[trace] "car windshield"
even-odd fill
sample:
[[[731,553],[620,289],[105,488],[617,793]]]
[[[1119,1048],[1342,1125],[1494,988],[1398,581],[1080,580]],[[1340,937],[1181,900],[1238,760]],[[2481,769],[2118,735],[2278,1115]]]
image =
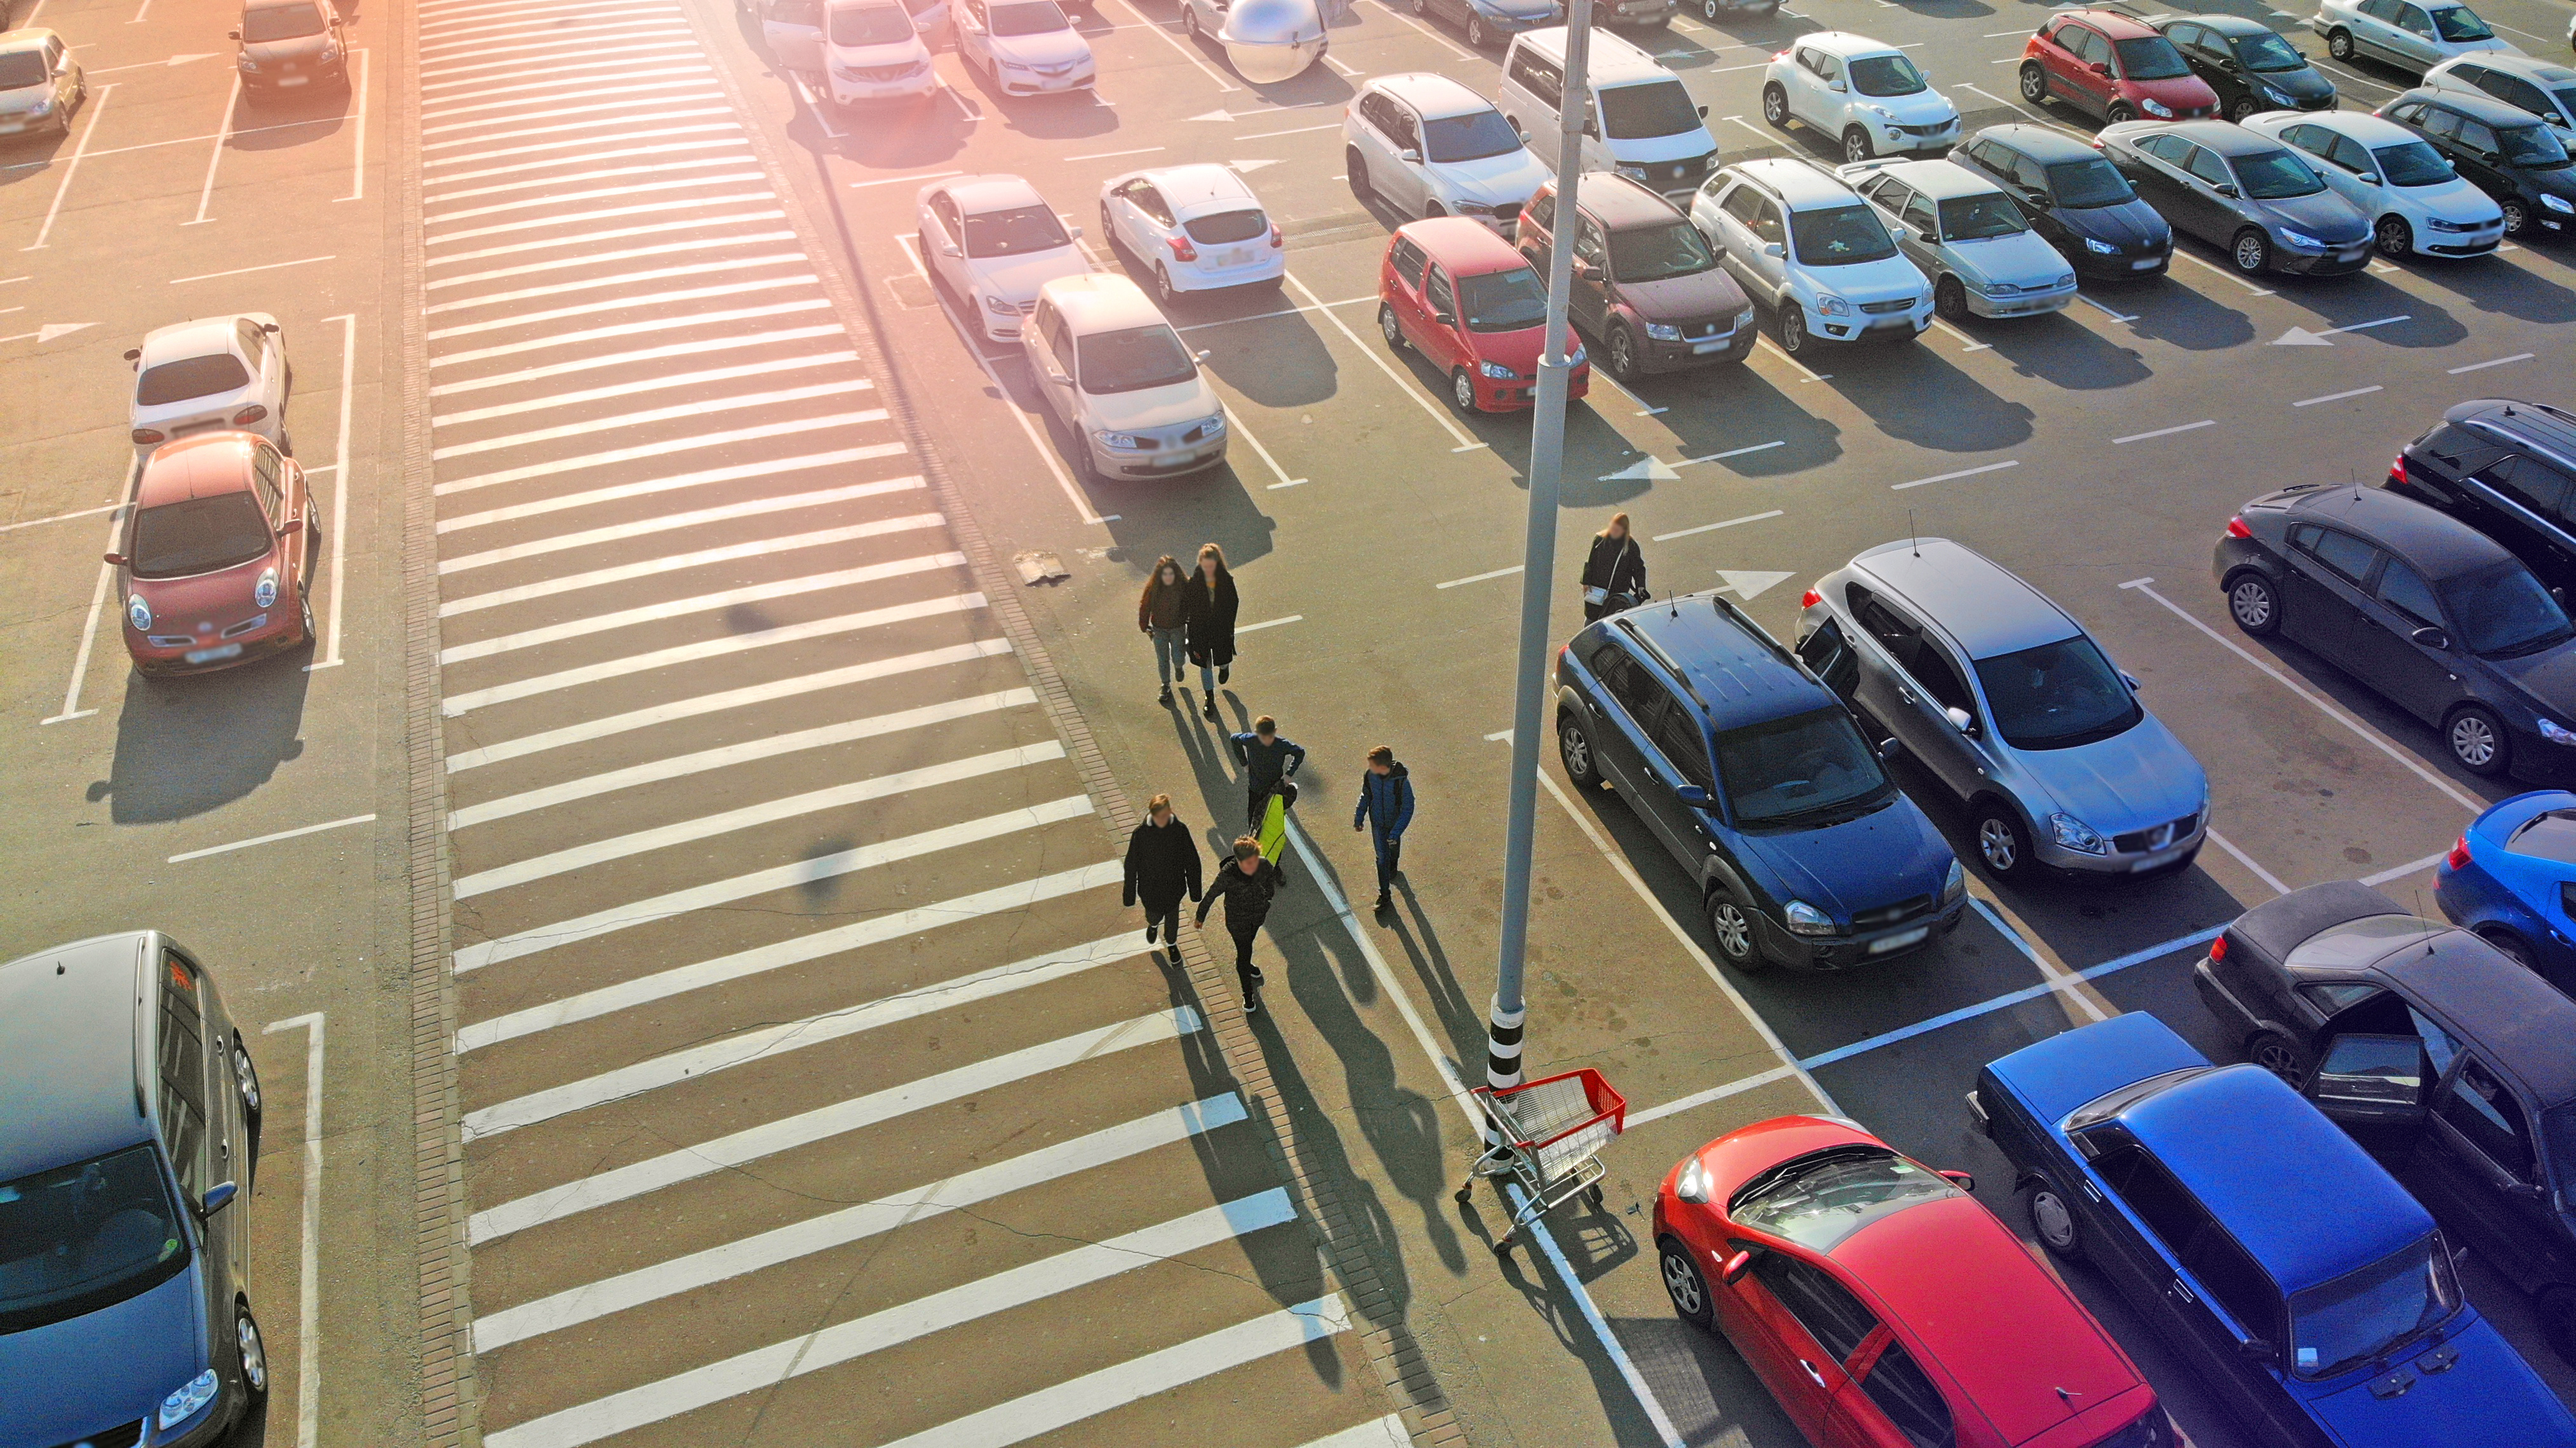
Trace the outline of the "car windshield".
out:
[[[2254,199],[2288,199],[2315,194],[2326,189],[2324,182],[2312,168],[2286,148],[2231,157],[2231,162],[2246,195]]]
[[[2028,228],[2016,208],[2000,192],[1944,199],[1939,204],[1939,220],[1943,239],[1952,242],[1995,238],[2019,234]]]
[[[2450,617],[2459,621],[2464,645],[2474,654],[2490,657],[2515,657],[2556,645],[2576,634],[2562,608],[2526,566],[2510,561],[2479,573],[2443,580],[2439,590]]]
[[[2406,1341],[2451,1316],[2461,1304],[2461,1293],[2438,1234],[2431,1234],[2371,1265],[2289,1297],[2293,1370],[2302,1378],[2323,1379],[2401,1347]]]
[[[1994,713],[1996,727],[2009,745],[2024,749],[2068,748],[2113,737],[2135,726],[2144,715],[2121,677],[2089,637],[2078,634],[2058,641],[1975,661],[1975,670]]]
[[[2532,169],[2553,169],[2569,165],[2569,155],[2551,130],[2543,123],[2502,128],[2497,131],[2508,163]]]
[[[1684,221],[1611,232],[1607,238],[1613,277],[1620,282],[1641,283],[1700,273],[1716,266],[1716,259],[1696,227]]]
[[[1088,394],[1107,395],[1178,384],[1192,380],[1197,374],[1196,363],[1167,322],[1088,336],[1078,342],[1080,389]]]
[[[1435,163],[1466,162],[1510,154],[1523,148],[1523,142],[1498,110],[1489,109],[1469,114],[1429,118],[1422,121],[1426,160]]]
[[[1737,824],[1749,827],[1779,824],[1833,813],[1864,814],[1882,802],[1891,785],[1844,710],[1835,707],[1719,734],[1716,753],[1723,787]]]
[[[147,1290],[182,1270],[189,1260],[188,1238],[152,1147],[139,1144],[87,1162],[47,1170],[0,1185],[0,1334],[16,1333],[92,1312]]]
[[[1881,1146],[1832,1148],[1772,1170],[1729,1204],[1729,1216],[1737,1223],[1827,1253],[1872,1223],[1921,1203],[1960,1195],[1958,1186]]]
[[[1072,241],[1053,211],[1042,205],[965,215],[965,250],[969,257],[1015,256],[1067,246]]]
[[[1003,37],[1028,35],[1069,30],[1071,26],[1062,12],[1051,0],[1015,0],[1015,3],[993,6],[990,11],[989,29],[993,35]]]
[[[186,577],[241,565],[266,555],[273,542],[258,504],[249,492],[233,492],[170,502],[141,510],[136,516],[129,555],[131,572],[139,579],[160,579]]]
[[[141,406],[160,406],[238,390],[250,382],[249,372],[240,360],[227,352],[158,364],[144,371],[138,381],[135,401]]]
[[[1468,330],[1485,333],[1513,332],[1541,326],[1545,320],[1546,302],[1545,288],[1532,269],[1522,266],[1506,270],[1459,277],[1456,283],[1460,313]]]
[[[2276,73],[2298,70],[2306,67],[2308,63],[2304,55],[2277,34],[2266,32],[2236,40],[2232,48],[2240,63],[2249,71],[2261,73]]]
[[[2551,1179],[2563,1211],[2569,1203],[2576,1203],[2576,1105],[2561,1105],[2542,1114],[2542,1130]]]
[[[309,3],[248,9],[243,16],[242,38],[245,43],[263,43],[315,36],[323,33],[326,27],[319,8]]]
[[[2058,164],[2045,168],[2049,184],[2058,206],[2074,209],[2094,208],[2123,204],[2137,199],[2135,193],[2114,165],[2106,159],[2095,157],[2078,161]]]
[[[1602,90],[1601,103],[1607,135],[1610,139],[1648,139],[1687,132],[1699,128],[1700,122],[1696,107],[1680,81],[1676,79]]]
[[[0,53],[0,90],[25,88],[44,85],[49,77],[44,59],[37,51],[30,50]]]
[[[899,5],[887,4],[835,9],[829,15],[829,40],[836,46],[856,47],[895,44],[912,40],[915,34],[910,17]]]
[[[2440,39],[2451,42],[2464,42],[2494,39],[2494,32],[2480,17],[2464,6],[2432,9],[2430,14]]]
[[[2391,186],[2412,187],[2446,183],[2456,179],[2456,174],[2439,152],[2422,140],[2411,140],[2375,150],[2371,153]]]
[[[1210,214],[1192,218],[1183,223],[1184,229],[1195,242],[1205,245],[1228,245],[1263,237],[1269,229],[1268,218],[1258,209],[1243,209]]]
[[[2576,85],[2550,91],[2549,93],[2564,114],[2570,117],[2576,117]]]
[[[1886,259],[1897,252],[1886,228],[1867,206],[1853,205],[1792,212],[1791,227],[1796,257],[1804,264],[1817,267],[1846,265]]]
[[[1849,64],[1850,85],[1861,95],[1875,97],[1905,96],[1922,92],[1929,87],[1926,78],[1910,59],[1901,55],[1876,55],[1853,59]]]
[[[2181,78],[2190,72],[2177,49],[2161,35],[2118,40],[2114,42],[2121,75],[2129,80],[2153,80]]]

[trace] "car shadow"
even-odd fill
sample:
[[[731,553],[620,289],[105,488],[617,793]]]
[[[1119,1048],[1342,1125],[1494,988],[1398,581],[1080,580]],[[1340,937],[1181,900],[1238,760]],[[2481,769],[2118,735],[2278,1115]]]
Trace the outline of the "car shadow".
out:
[[[1661,420],[1680,442],[1683,466],[1714,469],[1751,481],[1780,478],[1832,463],[1843,455],[1839,425],[1804,409],[1792,396],[1748,365],[1731,365],[1640,380],[1637,395],[1650,405],[1668,407]],[[1595,398],[1596,406],[1611,407],[1617,398]],[[1802,379],[1795,387],[1818,386]]]
[[[2037,318],[1985,319],[1970,317],[1955,324],[2014,366],[2018,375],[2071,391],[2111,390],[2147,380],[2153,372],[2136,350],[2122,346],[2060,312]]]
[[[2027,405],[2010,401],[1989,390],[1933,346],[1919,340],[1814,346],[1801,360],[1820,372],[1830,368],[1826,384],[1872,418],[1884,434],[1932,451],[1962,453],[1993,451],[2025,442],[2032,435],[2035,413]]]
[[[227,149],[244,152],[286,151],[328,138],[355,121],[355,88],[353,83],[271,93],[257,97],[245,89],[230,119],[233,130],[224,143]]]
[[[2437,731],[2393,704],[2337,666],[2278,634],[2259,638],[2245,638],[2239,630],[2230,635],[2246,647],[2269,656],[2272,661],[2427,768],[2461,790],[2492,804],[2531,788],[2506,776],[2487,778],[2471,774],[2453,762]]]
[[[2538,273],[2491,255],[2487,258],[2458,260],[2415,258],[2407,268],[2409,274],[2427,285],[2451,292],[2482,313],[2506,316],[2520,321],[2545,324],[2576,321],[2576,292]]]
[[[273,777],[280,765],[300,757],[304,746],[298,735],[311,675],[305,671],[313,650],[307,646],[220,673],[159,680],[129,675],[109,777],[89,785],[88,800],[110,802],[110,820],[119,824],[171,822],[195,817],[249,796]]]
[[[2395,287],[2379,275],[2367,271],[2338,277],[2273,276],[2263,279],[2282,299],[2316,312],[2326,324],[2315,331],[2369,323],[2359,335],[2383,345],[2414,349],[2447,347],[2466,338],[2468,330],[2442,308],[2428,305],[2426,299]]]
[[[2251,316],[2179,282],[2159,279],[2129,286],[2101,289],[2100,300],[2127,315],[2125,324],[2140,334],[2188,351],[2211,352],[2244,345],[2257,335]],[[2190,244],[2179,235],[2174,239],[2177,248]]]

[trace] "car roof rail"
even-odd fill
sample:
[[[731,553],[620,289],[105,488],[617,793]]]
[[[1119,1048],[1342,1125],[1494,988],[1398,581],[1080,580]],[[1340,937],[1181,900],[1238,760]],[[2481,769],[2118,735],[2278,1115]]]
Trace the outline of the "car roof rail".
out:
[[[1650,658],[1663,667],[1682,691],[1702,712],[1704,719],[1711,711],[1707,702],[1697,691],[1686,672],[1675,659],[1654,641],[1624,619],[1621,628]]]

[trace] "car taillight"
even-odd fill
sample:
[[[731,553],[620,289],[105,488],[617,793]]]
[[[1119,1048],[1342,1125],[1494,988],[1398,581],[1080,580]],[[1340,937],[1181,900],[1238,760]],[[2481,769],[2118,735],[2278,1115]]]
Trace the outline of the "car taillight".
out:
[[[1802,609],[1816,606],[1823,601],[1820,592],[1811,588],[1804,592],[1801,599],[1801,605]]]
[[[2228,947],[2228,939],[2223,933],[2212,941],[2208,957],[2213,961],[2223,961],[2227,955]]]
[[[2463,868],[2470,862],[2471,857],[2465,834],[2459,836],[2444,858],[2444,866],[2455,871]]]
[[[1194,247],[1186,238],[1178,237],[1166,238],[1166,244],[1176,261],[1193,262],[1197,259],[1197,253]]]
[[[2226,535],[2232,538],[2247,540],[2253,539],[2250,528],[2240,516],[2231,517],[2225,529]]]
[[[255,424],[267,417],[268,411],[264,405],[254,404],[238,410],[230,419],[232,426],[247,427]]]
[[[1771,57],[1775,61],[1783,61],[1789,59],[1791,52],[1789,49],[1784,49]]]
[[[2402,484],[2407,480],[2405,455],[2401,453],[2393,460],[2387,476],[2387,482],[2394,484]]]
[[[1269,244],[1274,250],[1284,247],[1284,237],[1280,224],[1273,220],[1270,227],[1269,238]]]
[[[158,444],[166,440],[166,435],[160,431],[144,428],[136,428],[130,433],[133,444],[146,446]]]

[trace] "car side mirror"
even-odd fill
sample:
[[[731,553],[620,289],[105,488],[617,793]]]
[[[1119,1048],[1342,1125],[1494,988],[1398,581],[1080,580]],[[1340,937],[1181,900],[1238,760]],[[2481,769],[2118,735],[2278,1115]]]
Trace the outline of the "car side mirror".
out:
[[[276,334],[280,332],[280,325],[274,322],[262,324],[262,331],[267,334]]]
[[[2564,608],[2569,605],[2569,596],[2563,587],[2553,587],[2549,589],[2550,597]]]
[[[1399,160],[1407,164],[1421,164],[1423,159],[1422,153],[1418,149],[1406,148],[1399,153]]]
[[[123,358],[131,363],[138,362],[142,352],[138,349],[127,349],[123,354]]]
[[[2142,686],[2139,680],[2133,675],[2125,671],[2120,671],[2120,677],[2127,688],[2133,693],[2141,690]]]
[[[1445,311],[1436,311],[1433,315],[1432,319],[1435,325],[1447,327],[1456,325],[1453,314]]]
[[[1721,1267],[1721,1282],[1730,1286],[1739,1281],[1749,1270],[1752,1259],[1749,1251],[1738,1251],[1724,1261]]]
[[[1679,802],[1698,808],[1707,808],[1711,802],[1711,796],[1706,788],[1693,784],[1685,784],[1676,788],[1675,797]]]
[[[241,40],[241,34],[239,30],[226,31],[226,38],[237,42]]]
[[[2223,72],[2231,74],[2237,73],[2240,69],[2238,62],[2231,58],[2221,57],[2216,60],[2217,67]]]
[[[1777,242],[1769,242],[1764,244],[1762,249],[1764,256],[1772,258],[1781,258],[1785,256],[1785,247],[1783,243]]]
[[[2037,188],[2021,188],[2019,195],[2024,203],[2034,207],[2045,208],[2051,204],[2051,199],[2047,193]]]
[[[1578,278],[1586,280],[1596,279],[1599,274],[1599,268],[1591,262],[1579,259],[1572,262],[1572,273]]]
[[[197,1208],[200,1218],[210,1217],[228,1205],[238,1194],[237,1183],[228,1180],[214,1185],[206,1191]]]
[[[2270,1340],[2259,1337],[2250,1337],[2240,1341],[2238,1350],[2241,1357],[2250,1362],[2261,1363],[2271,1363],[2277,1360],[2277,1348]]]
[[[304,530],[305,520],[299,517],[289,519],[279,529],[279,533],[283,536],[298,534]]]
[[[944,242],[939,249],[942,256],[953,259],[959,259],[963,257],[962,247],[953,242]]]
[[[1205,363],[1213,354],[1211,349],[1201,349],[1192,354],[1194,362]]]
[[[1911,229],[1901,224],[1889,223],[1886,228],[1891,240],[1898,242],[1912,239],[1914,234]]]
[[[117,552],[111,551],[103,554],[103,562],[112,567],[123,567],[130,561],[127,555]]]
[[[1848,88],[1845,82],[1839,79],[1829,82],[1828,89],[1835,93],[1847,93]]]
[[[1937,1174],[1965,1192],[1974,1192],[1976,1185],[1975,1179],[1970,1172],[1956,1170],[1943,1170]]]
[[[1062,387],[1071,387],[1073,383],[1071,377],[1060,371],[1051,370],[1047,374],[1047,380],[1050,384]]]
[[[1882,739],[1876,749],[1876,756],[1881,762],[1892,763],[1903,755],[1904,747],[1900,740],[1893,737]]]
[[[2092,62],[2089,68],[2097,76],[2108,77],[2112,74],[2108,62]]]
[[[1072,226],[1067,228],[1069,237],[1074,240],[1079,240],[1083,237],[1084,233],[1082,228],[1078,226]]]
[[[2516,1200],[2535,1201],[2543,1200],[2546,1194],[2543,1189],[2533,1184],[2516,1180],[2505,1183],[2503,1189],[2505,1196]]]
[[[2235,198],[2240,195],[2239,188],[2232,183],[2216,183],[2212,189],[2219,196],[2230,198]]]
[[[1700,119],[1704,120],[1708,117],[1709,111],[1709,107],[1705,105],[1697,106],[1697,114]]]
[[[1945,709],[1945,716],[1954,728],[1963,734],[1973,734],[1975,730],[1975,720],[1964,708],[1953,706]]]
[[[2441,628],[2427,626],[2415,629],[2410,635],[2411,640],[2417,644],[2432,649],[2446,649],[2450,646],[2447,635]]]

